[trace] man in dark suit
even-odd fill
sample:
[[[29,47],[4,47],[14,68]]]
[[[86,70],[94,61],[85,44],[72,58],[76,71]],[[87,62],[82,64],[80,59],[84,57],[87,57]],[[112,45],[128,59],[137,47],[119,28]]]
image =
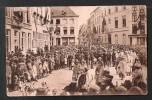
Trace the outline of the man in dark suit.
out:
[[[104,49],[103,58],[103,64],[105,68],[107,64],[107,54],[105,50]]]
[[[72,67],[72,61],[73,57],[70,52],[70,55],[68,57],[68,62],[69,68],[71,71]]]

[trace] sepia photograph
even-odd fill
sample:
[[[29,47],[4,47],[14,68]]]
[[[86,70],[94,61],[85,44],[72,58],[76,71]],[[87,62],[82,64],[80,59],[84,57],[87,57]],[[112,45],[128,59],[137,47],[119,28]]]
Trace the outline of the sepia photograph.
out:
[[[5,7],[5,27],[6,59],[6,94],[11,97],[22,96],[85,96],[120,95],[147,95],[148,92],[147,67],[147,9],[145,5],[113,5],[109,6],[46,6],[24,7]]]

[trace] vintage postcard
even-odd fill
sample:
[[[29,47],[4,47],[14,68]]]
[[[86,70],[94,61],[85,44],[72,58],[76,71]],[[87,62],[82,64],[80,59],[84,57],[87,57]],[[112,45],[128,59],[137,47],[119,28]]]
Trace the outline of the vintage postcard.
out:
[[[119,6],[55,6],[21,7],[5,7],[5,23],[6,28],[5,32],[6,38],[6,82],[7,96],[68,96],[99,95],[147,95],[148,91],[147,86],[147,16],[146,5],[127,5]]]

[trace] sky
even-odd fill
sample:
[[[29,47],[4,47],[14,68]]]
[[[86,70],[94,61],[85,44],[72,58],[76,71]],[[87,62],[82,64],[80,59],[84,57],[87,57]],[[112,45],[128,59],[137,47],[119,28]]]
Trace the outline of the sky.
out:
[[[97,6],[70,6],[70,7],[73,11],[74,12],[78,15],[79,15],[78,22],[78,26],[81,27],[79,26],[85,23],[87,23],[88,18],[89,20],[90,14],[91,12],[97,8]]]

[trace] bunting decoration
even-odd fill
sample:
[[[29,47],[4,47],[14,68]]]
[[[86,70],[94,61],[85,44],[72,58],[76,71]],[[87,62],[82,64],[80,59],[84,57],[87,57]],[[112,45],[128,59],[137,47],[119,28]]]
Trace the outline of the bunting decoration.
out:
[[[93,25],[93,33],[96,34],[97,33],[95,25]]]
[[[21,24],[23,21],[23,12],[21,11],[14,11],[13,14],[14,14],[13,18],[16,22],[17,24]]]
[[[43,24],[41,25],[43,25],[47,24],[48,20],[47,21],[48,9],[46,9],[45,12],[45,16],[43,22]]]
[[[106,22],[105,18],[103,18],[102,27],[102,32],[105,32],[106,28],[105,30]]]
[[[137,20],[135,21],[136,23],[139,19],[137,30],[137,31],[141,29],[142,28],[142,24],[141,21],[143,17],[144,19],[144,10],[140,10]]]

